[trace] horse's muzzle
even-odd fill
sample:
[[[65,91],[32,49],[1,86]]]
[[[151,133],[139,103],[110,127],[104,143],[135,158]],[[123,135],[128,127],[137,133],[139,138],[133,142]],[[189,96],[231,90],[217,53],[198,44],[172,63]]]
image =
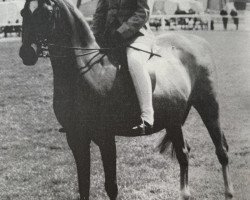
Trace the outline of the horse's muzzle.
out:
[[[38,45],[32,44],[30,46],[26,45],[22,45],[20,48],[19,52],[19,56],[22,58],[23,64],[28,66],[35,65],[38,59],[37,46]]]

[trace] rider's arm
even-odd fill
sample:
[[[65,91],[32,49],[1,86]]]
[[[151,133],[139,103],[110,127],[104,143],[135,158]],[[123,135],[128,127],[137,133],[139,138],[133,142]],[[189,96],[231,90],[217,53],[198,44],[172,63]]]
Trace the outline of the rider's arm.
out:
[[[137,2],[137,8],[133,15],[116,30],[122,35],[123,39],[125,39],[129,38],[137,33],[145,24],[148,21],[149,17],[149,7],[147,1],[148,0],[136,0]]]
[[[106,19],[108,8],[108,4],[107,0],[99,0],[97,6],[95,13],[93,17],[93,22],[92,29],[95,36],[96,37],[98,37],[102,35],[105,29]]]

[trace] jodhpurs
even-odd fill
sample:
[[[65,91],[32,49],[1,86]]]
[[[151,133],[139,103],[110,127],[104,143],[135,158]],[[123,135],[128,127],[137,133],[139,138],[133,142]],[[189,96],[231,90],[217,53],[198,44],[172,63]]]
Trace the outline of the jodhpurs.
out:
[[[127,50],[128,66],[129,70],[137,95],[141,111],[141,118],[146,121],[151,125],[153,125],[154,121],[154,112],[152,102],[152,89],[150,77],[148,72],[145,67],[145,65],[150,55],[146,53],[133,49],[128,47]],[[151,47],[152,47],[154,43],[154,39],[150,37],[142,36],[136,39],[131,45],[131,46],[151,52]]]

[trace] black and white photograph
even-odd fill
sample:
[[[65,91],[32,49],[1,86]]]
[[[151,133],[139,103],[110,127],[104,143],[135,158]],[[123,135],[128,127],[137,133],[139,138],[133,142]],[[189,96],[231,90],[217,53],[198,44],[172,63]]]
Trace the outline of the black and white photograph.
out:
[[[224,200],[250,200],[250,194],[250,0],[0,0],[0,200]]]

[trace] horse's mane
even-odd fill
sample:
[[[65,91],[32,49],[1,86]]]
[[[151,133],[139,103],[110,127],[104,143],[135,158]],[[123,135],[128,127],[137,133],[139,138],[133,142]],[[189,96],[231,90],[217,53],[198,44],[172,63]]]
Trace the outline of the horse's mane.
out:
[[[65,5],[74,18],[77,31],[79,35],[82,45],[86,45],[86,43],[91,43],[96,40],[95,39],[90,27],[86,20],[82,14],[73,4],[70,0],[55,0],[56,3],[59,8],[65,11]]]

